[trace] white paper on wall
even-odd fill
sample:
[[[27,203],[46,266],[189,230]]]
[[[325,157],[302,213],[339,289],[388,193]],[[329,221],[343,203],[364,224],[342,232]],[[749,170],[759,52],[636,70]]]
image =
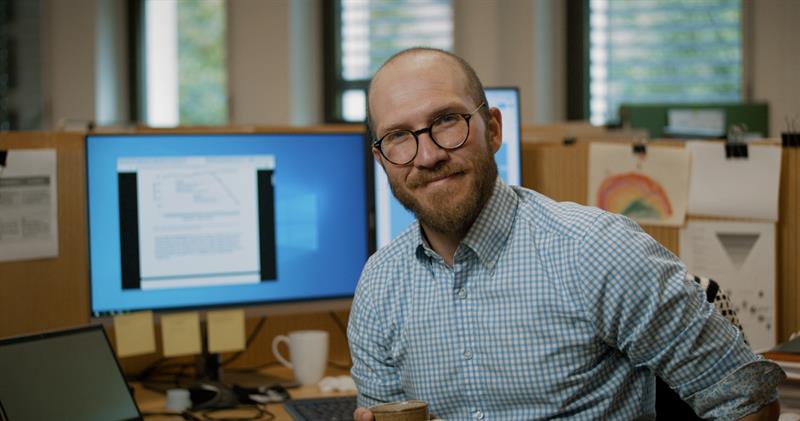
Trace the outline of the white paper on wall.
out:
[[[713,278],[728,295],[743,327],[745,336],[756,353],[771,349],[776,344],[775,267],[775,224],[771,222],[744,222],[691,220],[680,232],[680,253],[691,274]]]
[[[58,257],[57,194],[56,153],[55,149],[15,149],[8,151],[5,168],[0,173],[0,261],[26,260],[30,259]]]
[[[748,145],[748,158],[727,159],[724,144],[716,142],[690,141],[686,146],[692,155],[691,175],[690,179],[688,213],[694,215],[717,216],[748,218],[776,221],[778,217],[778,209],[781,157],[781,148],[776,145]]]

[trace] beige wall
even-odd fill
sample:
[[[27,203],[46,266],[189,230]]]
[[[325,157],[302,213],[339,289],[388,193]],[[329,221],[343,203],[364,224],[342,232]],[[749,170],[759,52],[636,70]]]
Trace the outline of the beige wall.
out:
[[[506,0],[501,3],[481,0],[455,0],[455,52],[470,62],[486,86],[518,86],[521,94],[521,118],[523,123],[545,123],[565,119],[565,30],[564,2],[557,0]]]
[[[237,0],[228,2],[229,84],[231,124],[312,124],[322,122],[323,83],[322,78],[321,0]],[[565,40],[564,2],[559,0],[455,0],[455,51],[471,62],[486,85],[511,85],[519,87],[522,95],[522,120],[524,124],[553,122],[564,119],[565,85]],[[91,120],[98,116],[122,114],[106,109],[111,103],[123,108],[128,101],[97,100],[98,79],[105,90],[109,82],[96,76],[97,15],[107,2],[122,4],[122,0],[43,0],[44,26],[43,47],[45,107],[46,120],[52,128],[62,119]],[[800,0],[748,0],[747,8],[750,30],[746,72],[747,87],[752,99],[770,102],[771,131],[774,136],[784,128],[783,117],[800,113],[800,55],[795,52],[800,42]],[[125,77],[117,77],[117,83],[124,83]],[[98,111],[100,101],[104,109]]]
[[[96,113],[95,102],[95,38],[96,0],[43,0],[42,28],[44,33],[43,40],[43,82],[45,123],[51,128],[58,128],[61,121],[93,121]]]
[[[785,118],[797,118],[797,129],[800,130],[800,52],[800,0],[756,0],[751,3],[752,15],[750,22],[752,26],[752,47],[753,51],[750,63],[752,67],[752,100],[768,102],[770,107],[770,135],[776,137],[786,130]]]

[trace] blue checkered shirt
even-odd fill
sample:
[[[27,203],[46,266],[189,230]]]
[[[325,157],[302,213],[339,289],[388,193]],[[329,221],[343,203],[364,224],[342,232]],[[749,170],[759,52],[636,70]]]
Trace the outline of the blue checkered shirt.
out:
[[[457,249],[452,268],[427,245],[416,222],[391,243],[374,254],[364,268],[351,309],[348,336],[353,361],[352,376],[358,386],[358,406],[408,399],[428,401],[432,413],[447,420],[616,419],[652,419],[655,415],[655,372],[704,418],[735,419],[755,411],[777,398],[775,387],[785,374],[774,364],[754,355],[745,344],[741,334],[708,303],[701,288],[687,277],[685,265],[627,218],[571,203],[558,203],[531,190],[507,186],[498,179],[491,199]]]

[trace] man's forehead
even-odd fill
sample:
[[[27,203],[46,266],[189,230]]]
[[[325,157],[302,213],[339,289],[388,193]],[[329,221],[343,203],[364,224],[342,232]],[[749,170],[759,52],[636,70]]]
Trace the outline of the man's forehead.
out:
[[[433,51],[416,51],[414,52],[409,52],[394,58],[385,64],[373,77],[373,86],[380,85],[395,80],[404,75],[408,76],[433,71],[443,72],[450,77],[456,77],[463,76],[463,72],[453,58],[441,52]]]
[[[464,73],[456,61],[443,53],[425,51],[411,53],[396,57],[382,68],[373,79],[369,94],[369,103],[371,116],[376,127],[386,124],[393,124],[388,121],[381,121],[381,111],[392,110],[392,117],[400,117],[397,107],[402,103],[410,101],[422,108],[427,108],[426,104],[435,108],[439,102],[463,102],[469,95]]]

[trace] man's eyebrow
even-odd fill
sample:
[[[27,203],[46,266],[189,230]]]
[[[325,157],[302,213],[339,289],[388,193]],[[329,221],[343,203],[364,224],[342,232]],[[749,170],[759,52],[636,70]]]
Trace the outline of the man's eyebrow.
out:
[[[427,118],[426,125],[431,123],[435,119],[445,114],[456,113],[463,113],[468,112],[461,109],[465,107],[460,103],[448,103],[450,104],[445,104],[435,109]],[[384,134],[399,130],[415,130],[420,128],[409,127],[406,123],[396,123],[385,128],[381,133]]]

